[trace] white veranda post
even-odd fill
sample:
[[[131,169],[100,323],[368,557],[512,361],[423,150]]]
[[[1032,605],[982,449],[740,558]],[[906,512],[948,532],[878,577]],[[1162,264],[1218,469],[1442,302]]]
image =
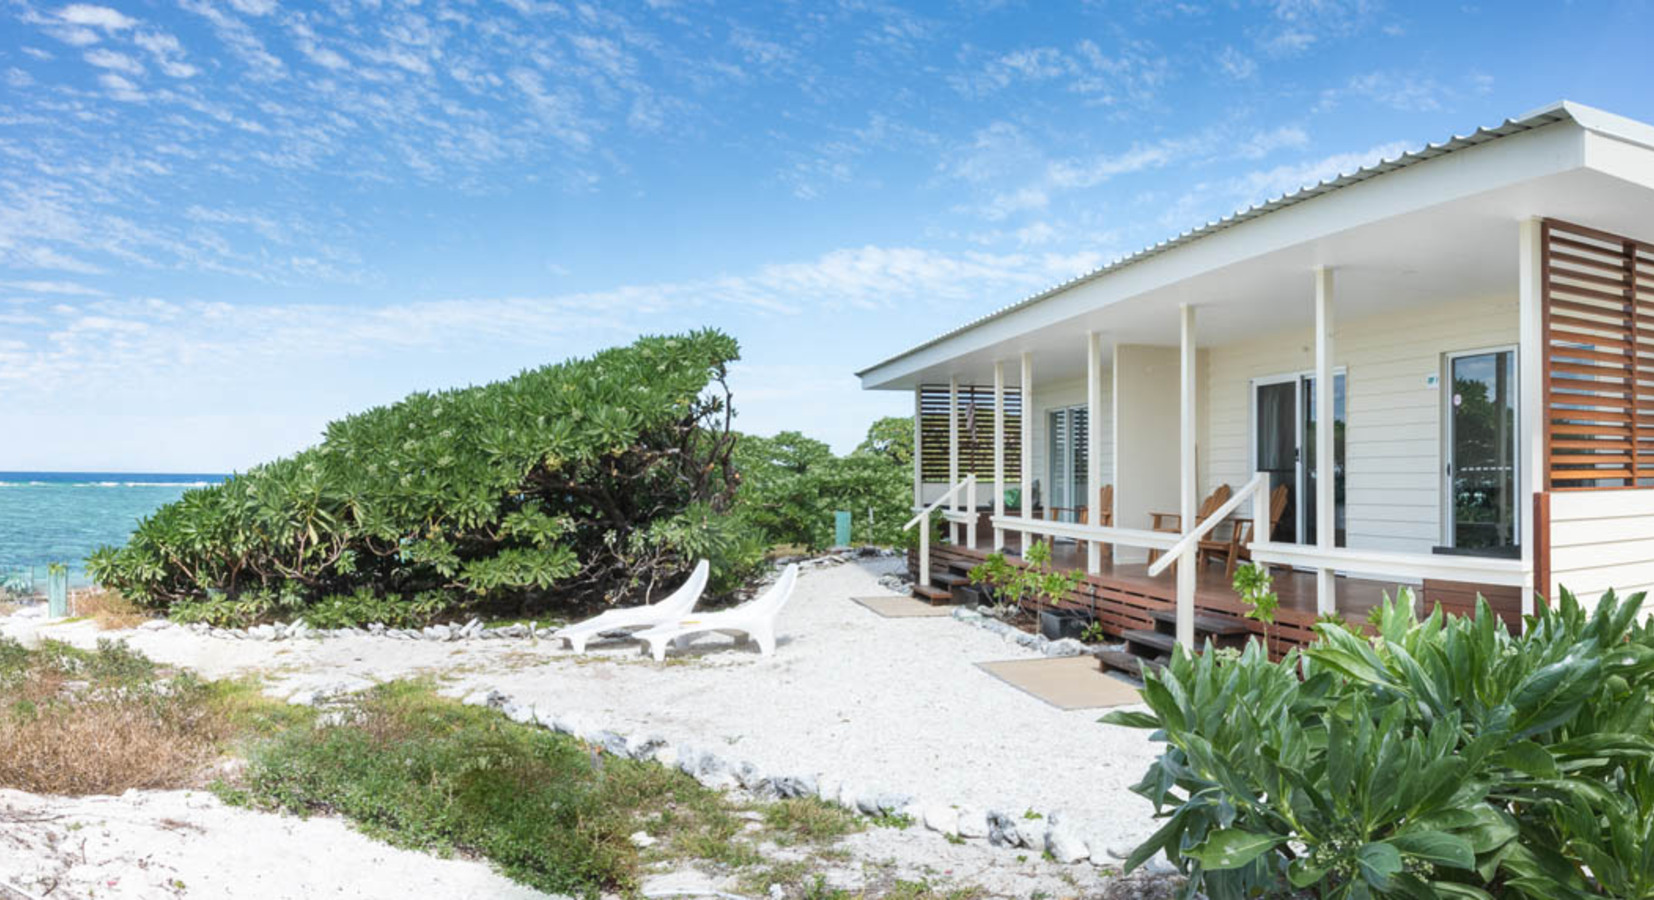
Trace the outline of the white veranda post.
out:
[[[1336,521],[1335,498],[1336,468],[1334,426],[1335,394],[1334,367],[1333,270],[1322,267],[1315,270],[1316,378],[1314,390],[1315,440],[1315,487],[1317,548],[1329,556],[1336,546]],[[1336,612],[1336,572],[1328,565],[1317,569],[1317,613],[1326,614]]]
[[[1538,469],[1543,459],[1542,354],[1546,351],[1543,345],[1542,292],[1542,224],[1537,218],[1520,222],[1518,311],[1519,315],[1518,392],[1520,401],[1519,420],[1523,435],[1518,453],[1520,543],[1525,581],[1521,607],[1523,615],[1535,614],[1535,590],[1549,597],[1551,584],[1535,584],[1535,554],[1539,539],[1533,501],[1542,483]]]
[[[914,387],[913,439],[913,506],[915,512],[923,507],[923,463],[922,412],[922,387]]]
[[[1005,437],[1004,395],[1005,389],[1004,362],[996,360],[994,364],[993,411],[994,442],[993,449],[993,467],[994,489],[993,511],[996,521],[1005,515],[1004,497],[1005,491]],[[1004,530],[996,524],[993,529],[993,552],[1002,552],[1004,547]]]
[[[959,402],[958,377],[950,377],[949,392],[948,462],[949,468],[948,486],[951,490],[959,481]],[[952,542],[956,544],[960,543],[960,528],[958,522],[953,522],[949,530]],[[956,491],[948,505],[956,512],[960,507],[961,499]]]
[[[1033,484],[1032,445],[1034,405],[1033,400],[1033,362],[1031,354],[1025,351],[1020,355],[1020,417],[1021,427],[1019,480],[1021,505],[1020,516],[1025,519],[1033,519]],[[1020,536],[1020,553],[1026,555],[1034,534],[1030,532],[1023,532]]]
[[[1085,503],[1088,508],[1089,523],[1094,525],[1102,523],[1104,511],[1100,507],[1101,489],[1101,461],[1100,456],[1102,411],[1101,388],[1102,351],[1101,334],[1092,330],[1087,336],[1087,449],[1086,476],[1087,494]],[[1098,541],[1087,541],[1086,546],[1086,562],[1088,574],[1100,574],[1101,546]]]
[[[1197,504],[1196,441],[1196,381],[1195,308],[1185,303],[1180,309],[1180,519],[1182,531],[1186,533],[1196,527],[1195,517]],[[1176,639],[1187,649],[1194,650],[1194,599],[1197,574],[1196,563],[1196,545],[1192,544],[1179,555],[1176,565]]]

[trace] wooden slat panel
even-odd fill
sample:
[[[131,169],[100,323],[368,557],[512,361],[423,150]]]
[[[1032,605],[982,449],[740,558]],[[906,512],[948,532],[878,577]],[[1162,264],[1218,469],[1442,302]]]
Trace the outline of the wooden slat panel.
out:
[[[1621,235],[1556,220],[1543,222],[1541,271],[1544,311],[1544,406],[1546,410],[1545,446],[1547,486],[1565,490],[1638,487],[1637,473],[1654,471],[1654,309],[1654,247]]]
[[[991,481],[993,477],[993,386],[960,385],[958,391],[959,477],[975,473],[980,481]],[[920,390],[921,474],[925,482],[947,482],[949,477],[949,413],[950,391],[948,385],[925,385]],[[1005,445],[1005,476],[1008,481],[1021,481],[1022,397],[1017,389],[1007,388],[1004,394],[1006,440]],[[974,439],[968,425],[974,411]]]

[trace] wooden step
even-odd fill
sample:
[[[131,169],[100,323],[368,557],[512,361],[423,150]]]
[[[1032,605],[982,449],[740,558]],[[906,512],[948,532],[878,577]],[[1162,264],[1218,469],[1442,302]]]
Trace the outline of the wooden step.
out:
[[[948,570],[933,570],[930,579],[933,585],[937,585],[949,588],[960,585],[966,585],[970,583],[968,576],[954,573]]]
[[[1194,629],[1198,644],[1200,635],[1211,635],[1215,637],[1246,636],[1251,631],[1243,621],[1231,618],[1196,613],[1193,619]],[[1149,613],[1150,617],[1156,621],[1156,630],[1175,635],[1177,616],[1175,610],[1157,610]]]
[[[1137,655],[1155,656],[1163,654],[1169,656],[1176,646],[1175,636],[1156,631],[1143,629],[1126,630],[1122,635],[1129,649],[1135,651],[1140,647],[1146,648],[1146,652],[1141,652]]]
[[[1145,670],[1162,668],[1169,660],[1164,657],[1145,658],[1122,650],[1105,649],[1096,652],[1101,672],[1119,672],[1141,680]]]
[[[945,602],[951,602],[952,596],[950,589],[936,586],[924,586],[916,584],[912,586],[912,593],[914,597],[933,603]]]
[[[1101,671],[1118,671],[1137,678],[1141,678],[1143,658],[1122,650],[1104,649],[1096,652]]]

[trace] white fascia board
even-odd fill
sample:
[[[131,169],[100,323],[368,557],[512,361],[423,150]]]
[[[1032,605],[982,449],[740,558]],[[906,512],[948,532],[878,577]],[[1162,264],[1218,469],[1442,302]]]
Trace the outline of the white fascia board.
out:
[[[1592,130],[1585,135],[1585,163],[1588,167],[1644,188],[1654,189],[1654,145],[1626,139],[1620,135]]]
[[[1568,119],[1397,169],[1374,171],[1363,181],[1303,200],[1099,276],[984,321],[979,325],[859,373],[863,389],[886,389],[926,369],[1159,288],[1250,259],[1317,240],[1355,227],[1585,166],[1585,130],[1569,120]]]

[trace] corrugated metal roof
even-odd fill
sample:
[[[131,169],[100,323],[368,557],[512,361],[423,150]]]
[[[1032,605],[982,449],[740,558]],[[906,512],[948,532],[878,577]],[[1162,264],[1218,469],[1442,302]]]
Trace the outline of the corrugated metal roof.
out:
[[[1626,133],[1618,126],[1648,128],[1637,122],[1564,101],[1547,106],[1496,126],[1480,128],[1470,135],[1458,136],[1338,176],[1258,204],[1187,231],[1012,303],[855,373],[860,376],[934,346],[973,329],[1072,288],[1106,276],[1124,268],[1265,215],[1396,170],[1501,138],[1565,121],[1575,121],[1588,128],[1614,132],[1640,143],[1646,135]]]

